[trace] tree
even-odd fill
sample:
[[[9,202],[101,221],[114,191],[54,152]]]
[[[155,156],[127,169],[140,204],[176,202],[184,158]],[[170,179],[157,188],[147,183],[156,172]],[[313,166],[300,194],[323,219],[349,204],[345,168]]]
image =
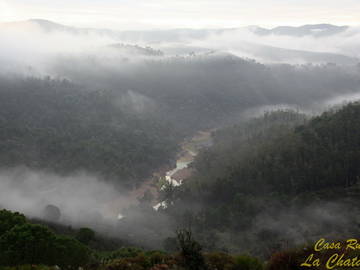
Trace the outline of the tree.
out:
[[[88,263],[91,258],[91,254],[90,249],[85,246],[81,243],[75,239],[69,237],[63,236],[56,236],[54,243],[54,248],[56,256],[55,263],[61,267],[70,267],[75,269]]]
[[[21,214],[16,212],[14,213],[4,209],[2,210],[0,210],[0,236],[1,236],[6,232],[12,228],[17,225],[21,225],[25,223],[26,223],[26,219],[24,215]]]
[[[242,255],[240,256],[236,256],[234,260],[234,265],[232,269],[235,270],[262,270],[263,268],[263,266],[261,262],[256,258],[251,257],[246,255]]]
[[[92,230],[88,228],[80,228],[78,232],[77,231],[76,239],[82,243],[86,245],[88,245],[91,241],[95,239],[95,232]]]
[[[61,217],[61,213],[60,209],[56,206],[52,205],[47,205],[44,210],[43,213],[44,219],[50,221],[55,222],[59,221]]]
[[[55,237],[51,231],[45,227],[38,225],[29,224],[25,223],[26,224],[17,225],[3,234],[0,238],[0,264],[9,266],[13,265],[30,264],[41,264],[52,265],[54,262],[55,254],[53,244]]]
[[[45,226],[32,224],[28,223],[23,215],[4,210],[0,211],[0,229],[2,233],[0,235],[0,265],[5,266],[12,266],[26,264],[58,265],[62,267],[66,267],[75,268],[84,265],[90,261],[91,257],[90,249],[75,239],[69,237],[56,235]],[[90,241],[94,236],[94,232],[87,228],[83,228],[80,234],[82,240]]]
[[[206,269],[205,259],[204,258],[201,252],[202,251],[202,247],[201,246],[198,242],[193,239],[192,232],[189,230],[181,230],[177,231],[177,236],[178,244],[180,249],[180,253],[182,258],[182,262],[185,268],[191,270],[201,270]]]

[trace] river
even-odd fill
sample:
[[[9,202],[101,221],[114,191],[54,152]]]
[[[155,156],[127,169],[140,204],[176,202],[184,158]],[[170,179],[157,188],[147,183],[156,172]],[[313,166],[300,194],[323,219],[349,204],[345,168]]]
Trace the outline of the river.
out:
[[[173,168],[165,173],[165,181],[175,187],[181,185],[185,180],[191,176],[192,172],[191,168],[188,167],[194,160],[196,156],[202,148],[212,146],[211,131],[198,131],[190,140],[186,140],[182,143],[180,152],[177,159],[175,168]],[[152,207],[157,210],[161,207],[166,209],[167,206],[165,201],[161,201],[163,202],[159,202]],[[163,184],[160,188],[161,189],[165,187]]]
[[[181,185],[184,181],[192,175],[192,169],[188,167],[194,160],[196,156],[202,148],[211,146],[212,144],[211,134],[212,130],[207,131],[199,131],[193,136],[184,140],[181,144],[181,147],[176,159],[175,166],[159,169],[154,172],[152,177],[142,183],[140,187],[130,192],[127,197],[122,197],[111,203],[111,208],[120,211],[117,217],[121,219],[125,216],[121,215],[121,210],[133,205],[140,203],[138,199],[143,197],[146,192],[150,191],[154,198],[152,202],[153,207],[156,211],[161,207],[166,208],[166,202],[160,202],[158,198],[159,191],[165,186],[166,182],[171,184],[176,187]]]

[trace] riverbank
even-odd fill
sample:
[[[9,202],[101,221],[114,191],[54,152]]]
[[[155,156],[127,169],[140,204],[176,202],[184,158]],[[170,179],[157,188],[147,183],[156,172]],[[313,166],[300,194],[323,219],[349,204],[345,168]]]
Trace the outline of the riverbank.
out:
[[[159,193],[166,183],[170,183],[174,186],[179,186],[191,176],[194,170],[189,166],[194,160],[197,155],[202,148],[211,146],[212,144],[211,134],[213,130],[209,130],[205,131],[199,131],[191,137],[186,139],[181,143],[179,152],[177,155],[173,165],[165,165],[155,171],[149,179],[145,181],[137,188],[131,191],[126,195],[120,197],[109,205],[111,212],[115,212],[118,218],[119,219],[123,218],[122,211],[133,205],[138,205],[140,200],[146,196],[150,196],[150,203],[157,211],[161,206],[166,207],[164,202],[161,202],[159,198]]]
[[[182,185],[183,181],[185,181],[193,174],[193,169],[189,166],[194,160],[197,155],[202,148],[212,146],[211,131],[198,131],[193,137],[189,139],[184,141],[181,146],[181,150],[176,161],[176,165],[173,169],[166,172],[165,175],[161,176],[158,181],[162,181],[163,177],[167,183],[175,187]],[[153,207],[157,211],[160,207],[166,208],[166,202],[162,201],[158,201]],[[164,188],[166,183],[160,184],[160,189]]]

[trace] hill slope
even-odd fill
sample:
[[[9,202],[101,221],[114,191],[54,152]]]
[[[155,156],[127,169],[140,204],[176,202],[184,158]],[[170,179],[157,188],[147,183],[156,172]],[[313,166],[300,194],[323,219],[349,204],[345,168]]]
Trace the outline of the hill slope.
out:
[[[352,103],[338,110],[333,110],[307,121],[303,116],[290,112],[277,112],[251,122],[216,132],[214,136],[215,144],[197,157],[193,165],[196,171],[192,178],[188,179],[173,198],[166,211],[186,224],[191,224],[205,243],[209,243],[209,236],[213,239],[208,248],[215,247],[256,253],[260,252],[265,256],[285,244],[291,246],[322,237],[347,237],[347,234],[358,235],[356,217],[360,210],[355,194],[359,194],[358,181],[360,177],[360,103]]]

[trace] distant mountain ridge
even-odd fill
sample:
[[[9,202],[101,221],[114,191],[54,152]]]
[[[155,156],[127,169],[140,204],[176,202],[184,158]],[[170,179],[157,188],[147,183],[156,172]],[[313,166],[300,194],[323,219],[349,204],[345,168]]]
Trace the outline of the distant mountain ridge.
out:
[[[347,26],[338,26],[330,24],[311,24],[300,26],[280,26],[269,29],[256,26],[250,26],[235,28],[213,29],[182,29],[131,31],[119,31],[107,29],[83,28],[73,27],[60,24],[48,20],[38,19],[32,19],[25,21],[0,24],[0,30],[5,28],[9,31],[35,31],[43,33],[65,33],[77,37],[98,37],[112,40],[108,42],[108,48],[116,49],[116,52],[142,56],[187,55],[207,53],[213,51],[222,51],[215,45],[219,42],[224,42],[231,37],[236,37],[239,41],[234,45],[227,44],[224,51],[235,54],[242,57],[248,57],[269,63],[335,63],[349,65],[357,64],[359,61],[357,54],[351,54],[337,50],[324,52],[310,48],[291,47],[291,44],[273,44],[261,41],[262,37],[272,36],[281,37],[291,37],[295,38],[304,37],[320,38],[333,36],[341,34],[348,37],[360,32],[358,31],[349,31],[349,29],[357,29]],[[247,36],[251,33],[260,38],[248,41],[243,39],[243,35]],[[206,40],[210,40],[215,46],[207,45]],[[218,35],[220,39],[224,37],[223,41],[216,40]],[[206,44],[201,44],[204,40]]]
[[[254,28],[253,33],[260,35],[269,35],[274,34],[272,35],[305,36],[309,35],[312,36],[317,36],[317,37],[334,35],[346,31],[350,26],[339,26],[328,24],[310,24],[296,27],[292,26],[280,26],[270,29],[262,28],[260,27]]]
[[[0,24],[9,26],[19,24],[32,24],[40,27],[43,31],[48,32],[60,31],[75,34],[95,34],[115,36],[119,38],[126,39],[131,38],[151,40],[154,35],[164,41],[176,41],[184,37],[194,39],[202,39],[214,34],[220,34],[240,30],[247,30],[259,36],[270,35],[301,36],[314,36],[318,37],[334,35],[341,33],[349,29],[349,26],[338,26],[330,24],[311,24],[299,26],[280,26],[269,29],[257,26],[250,26],[234,28],[212,29],[179,29],[157,30],[116,31],[108,29],[86,28],[81,28],[63,25],[52,21],[41,19],[30,19],[30,20],[18,22]]]

